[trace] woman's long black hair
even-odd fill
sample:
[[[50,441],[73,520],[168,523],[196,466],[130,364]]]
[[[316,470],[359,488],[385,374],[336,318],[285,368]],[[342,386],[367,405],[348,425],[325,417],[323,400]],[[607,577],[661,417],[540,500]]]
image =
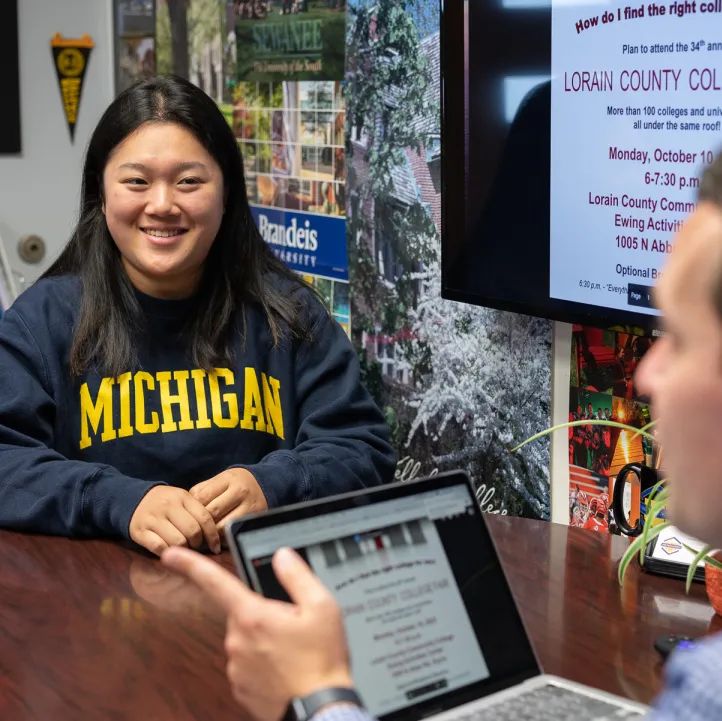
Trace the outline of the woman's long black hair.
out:
[[[167,75],[138,83],[120,94],[104,113],[91,137],[84,163],[79,221],[67,245],[43,277],[71,274],[81,277],[82,299],[70,354],[71,373],[80,375],[92,364],[105,372],[117,375],[137,363],[135,337],[144,317],[121,261],[120,254],[106,226],[104,212],[103,170],[113,149],[146,122],[173,122],[190,131],[207,150],[222,170],[226,203],[222,224],[208,255],[193,311],[185,326],[191,360],[205,370],[230,361],[229,343],[235,311],[252,301],[261,305],[276,344],[286,332],[296,336],[307,335],[296,303],[287,283],[268,282],[272,276],[288,278],[291,283],[300,285],[302,281],[275,257],[256,229],[247,200],[242,160],[236,139],[218,107],[202,90],[182,78]]]

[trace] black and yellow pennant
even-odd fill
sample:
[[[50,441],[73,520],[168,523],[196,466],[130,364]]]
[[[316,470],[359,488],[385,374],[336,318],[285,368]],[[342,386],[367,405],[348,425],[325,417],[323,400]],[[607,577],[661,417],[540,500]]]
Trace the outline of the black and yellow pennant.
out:
[[[57,32],[50,42],[64,110],[70,133],[71,140],[74,140],[74,134],[78,113],[83,83],[90,53],[95,44],[87,33],[78,39],[64,38]]]

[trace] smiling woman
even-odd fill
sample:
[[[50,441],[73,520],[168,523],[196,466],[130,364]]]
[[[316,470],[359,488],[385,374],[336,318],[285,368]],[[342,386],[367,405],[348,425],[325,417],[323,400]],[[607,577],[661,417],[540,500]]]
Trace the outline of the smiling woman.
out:
[[[156,122],[143,125],[118,145],[111,155],[104,171],[105,202],[103,210],[108,228],[120,253],[123,266],[134,287],[158,298],[176,299],[190,296],[199,285],[205,261],[221,225],[224,209],[224,188],[222,171],[211,155],[189,131],[175,123]]]
[[[241,156],[231,130],[211,98],[187,81],[170,77],[148,80],[123,92],[105,112],[91,138],[84,167],[79,222],[68,245],[43,278],[19,298],[0,321],[0,526],[44,533],[126,536],[156,554],[171,544],[220,549],[220,532],[230,517],[391,480],[395,460],[383,417],[360,382],[358,360],[348,339],[308,287],[273,255],[257,231],[247,202]]]

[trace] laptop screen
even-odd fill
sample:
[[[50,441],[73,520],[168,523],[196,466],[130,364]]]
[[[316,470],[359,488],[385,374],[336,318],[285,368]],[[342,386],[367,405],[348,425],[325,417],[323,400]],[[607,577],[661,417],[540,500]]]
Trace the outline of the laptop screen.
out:
[[[342,609],[352,655],[354,681],[366,705],[373,714],[384,719],[419,718],[423,708],[427,713],[455,706],[539,672],[477,504],[463,475],[455,478],[443,477],[354,494],[338,507],[332,499],[310,516],[282,510],[276,522],[253,528],[253,521],[234,525],[235,537],[250,584],[270,597],[287,598],[270,568],[272,553],[283,543],[296,549],[334,595]]]

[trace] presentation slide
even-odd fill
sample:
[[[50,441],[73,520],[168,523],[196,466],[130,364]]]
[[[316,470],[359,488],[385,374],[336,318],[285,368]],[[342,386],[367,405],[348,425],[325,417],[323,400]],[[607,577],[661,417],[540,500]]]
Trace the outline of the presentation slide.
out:
[[[550,294],[553,298],[655,314],[651,290],[663,269],[676,231],[694,206],[700,171],[722,147],[722,0],[674,0],[670,2],[619,2],[583,4],[552,0],[552,61],[550,235]]]
[[[310,565],[332,592],[341,605],[353,655],[352,661],[354,677],[366,705],[377,716],[489,677],[489,670],[480,649],[435,525],[425,516],[337,539],[308,546],[306,550]]]

